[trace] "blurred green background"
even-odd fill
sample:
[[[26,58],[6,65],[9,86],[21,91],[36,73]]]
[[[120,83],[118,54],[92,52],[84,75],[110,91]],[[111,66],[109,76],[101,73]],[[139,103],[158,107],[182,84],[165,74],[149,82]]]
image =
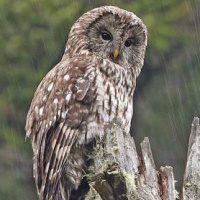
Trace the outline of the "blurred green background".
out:
[[[34,92],[42,78],[61,58],[64,51],[68,33],[75,20],[85,12],[93,8],[103,5],[115,5],[133,12],[141,18],[148,27],[149,39],[144,68],[138,80],[137,87],[134,98],[134,114],[131,132],[135,139],[137,147],[145,136],[149,137],[157,168],[166,165],[170,165],[174,168],[175,178],[178,182],[179,190],[183,175],[189,134],[192,120],[194,116],[200,116],[200,63],[199,59],[200,53],[200,0],[101,0],[97,1],[87,0],[59,0],[55,1],[45,0],[0,0],[0,200],[36,200],[36,192],[32,175],[32,153],[30,141],[25,142],[25,135],[24,128],[26,115]]]

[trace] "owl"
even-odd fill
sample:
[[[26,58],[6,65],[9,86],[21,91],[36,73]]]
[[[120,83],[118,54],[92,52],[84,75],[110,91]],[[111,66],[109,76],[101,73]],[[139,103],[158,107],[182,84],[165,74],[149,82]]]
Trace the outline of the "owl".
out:
[[[129,132],[133,110],[133,95],[136,84],[136,79],[140,73],[144,61],[144,57],[147,43],[147,31],[146,27],[141,20],[134,13],[112,6],[103,6],[92,10],[82,15],[73,25],[69,34],[64,54],[60,62],[48,72],[39,85],[34,96],[27,116],[26,127],[26,136],[31,138],[34,156],[33,161],[33,171],[38,195],[40,200],[68,200],[72,191],[77,190],[83,178],[86,159],[85,152],[88,144],[96,138],[102,140],[104,135],[104,127],[116,118],[121,119],[121,124],[126,132]]]

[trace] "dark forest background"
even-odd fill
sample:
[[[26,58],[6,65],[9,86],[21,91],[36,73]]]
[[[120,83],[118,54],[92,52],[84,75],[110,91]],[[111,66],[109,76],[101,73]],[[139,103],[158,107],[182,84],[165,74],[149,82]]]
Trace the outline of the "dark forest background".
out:
[[[87,0],[59,0],[55,1],[45,0],[0,0],[0,200],[36,200],[36,192],[32,175],[32,152],[29,140],[25,142],[25,135],[24,128],[26,115],[34,92],[41,79],[53,66],[59,62],[64,51],[68,33],[75,20],[85,12],[93,8],[104,5],[115,5],[133,12],[141,18],[148,27],[148,45],[144,67],[137,83],[137,87],[134,98],[134,114],[131,132],[138,146],[145,136],[149,137],[157,167],[167,165],[171,165],[174,169],[177,185],[180,187],[183,176],[188,140],[192,120],[194,116],[200,117],[200,26],[200,0],[101,0],[97,1]]]

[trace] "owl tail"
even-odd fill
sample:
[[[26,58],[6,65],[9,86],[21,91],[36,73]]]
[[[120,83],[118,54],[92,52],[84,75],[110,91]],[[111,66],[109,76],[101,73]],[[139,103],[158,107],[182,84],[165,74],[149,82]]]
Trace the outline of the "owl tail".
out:
[[[68,200],[73,199],[77,200],[77,198],[72,196],[74,196],[73,194],[71,197],[71,192],[74,188],[75,193],[79,192],[77,190],[83,178],[83,171],[84,161],[82,155],[82,151],[81,153],[78,149],[71,154],[69,156],[66,163],[65,169],[58,184],[55,192],[53,198],[53,200]]]
[[[60,181],[58,184],[58,185],[54,194],[52,200],[69,200],[70,198],[70,194],[72,189],[71,185],[72,186],[71,184],[67,184],[66,182]]]

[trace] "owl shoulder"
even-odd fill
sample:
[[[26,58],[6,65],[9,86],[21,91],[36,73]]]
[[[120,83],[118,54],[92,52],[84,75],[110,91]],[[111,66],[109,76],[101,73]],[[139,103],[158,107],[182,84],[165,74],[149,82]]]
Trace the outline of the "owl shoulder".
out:
[[[71,105],[76,105],[76,101],[77,102],[83,101],[94,79],[95,75],[95,67],[96,63],[93,58],[81,56],[77,56],[69,59],[63,59],[51,70],[47,74],[43,79],[39,85],[35,93],[27,116],[26,127],[26,134],[29,138],[32,132],[36,132],[40,129],[42,124],[46,124],[47,127],[51,126],[60,119],[65,117],[66,112],[69,108],[73,109]],[[47,128],[43,127],[43,131]]]

